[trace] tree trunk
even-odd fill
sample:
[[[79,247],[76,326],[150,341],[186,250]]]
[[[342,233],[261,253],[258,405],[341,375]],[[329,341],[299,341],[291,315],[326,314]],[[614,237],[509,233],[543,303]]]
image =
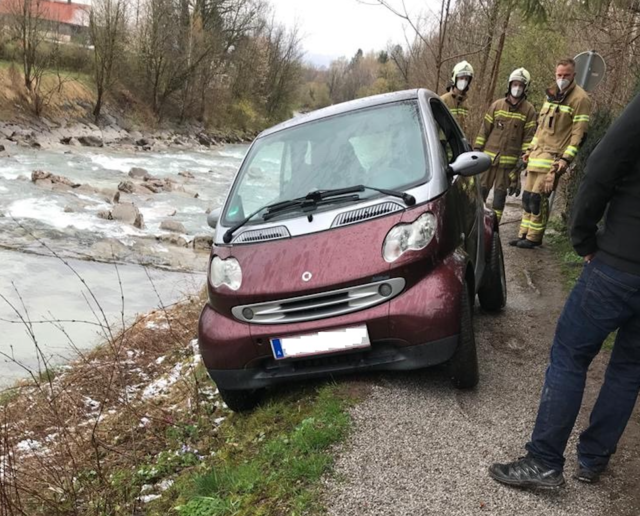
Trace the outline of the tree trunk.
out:
[[[477,78],[479,84],[484,85],[485,83],[485,78],[488,64],[493,45],[495,34],[500,8],[500,0],[494,0],[492,7],[489,14],[488,25],[488,30],[486,43],[486,47],[482,55],[481,63],[479,68],[479,72]]]
[[[102,103],[103,97],[103,92],[102,88],[98,88],[97,95],[96,103],[93,111],[93,115],[96,123],[97,125],[101,114]]]
[[[493,101],[500,69],[500,65],[502,54],[504,49],[505,41],[511,14],[511,9],[509,8],[505,16],[502,27],[502,31],[498,42],[498,46],[496,50],[496,55],[493,64],[490,81],[485,100],[485,110]]]
[[[435,59],[436,63],[436,75],[434,92],[439,93],[440,80],[443,61],[443,56],[444,45],[446,40],[451,0],[442,0],[440,18],[438,40],[438,46]]]
[[[633,33],[633,29],[636,18],[636,13],[625,13],[628,18],[623,27],[623,33],[626,35],[620,40],[614,60],[613,73],[610,81],[612,94],[610,98],[613,101],[621,98],[624,99],[627,95],[618,95],[616,99],[616,93],[621,93],[620,90],[624,83],[624,77],[629,74],[629,70],[626,64],[627,61],[630,43]],[[611,102],[609,106],[611,108],[615,104]]]

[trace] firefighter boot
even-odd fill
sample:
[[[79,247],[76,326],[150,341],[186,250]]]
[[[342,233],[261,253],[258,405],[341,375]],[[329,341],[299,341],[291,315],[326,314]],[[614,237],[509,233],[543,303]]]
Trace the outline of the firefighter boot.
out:
[[[531,209],[531,202],[532,192],[525,190],[522,197],[523,212],[520,229],[519,230],[518,239],[510,240],[509,245],[514,247],[519,246],[520,242],[526,241],[526,240],[530,225],[530,220],[532,216]]]
[[[498,189],[494,189],[493,205],[493,209],[497,217],[499,223],[501,219],[504,211],[506,203],[506,199],[507,193],[505,190]]]

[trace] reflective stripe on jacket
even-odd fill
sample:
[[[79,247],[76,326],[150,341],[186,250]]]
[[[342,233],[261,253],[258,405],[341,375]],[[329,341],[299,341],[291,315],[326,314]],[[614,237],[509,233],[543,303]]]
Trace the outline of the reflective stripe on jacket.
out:
[[[456,94],[451,91],[441,96],[443,102],[447,107],[462,129],[466,136],[468,129],[468,121],[469,109],[464,105],[467,99],[466,94]]]
[[[528,170],[536,172],[546,172],[550,170],[554,162],[561,158],[571,163],[575,157],[587,133],[591,108],[591,100],[586,92],[573,82],[562,99],[557,99],[557,87],[547,91],[547,98],[541,110],[538,120],[538,128],[532,142],[528,165]]]
[[[536,111],[532,104],[524,99],[515,106],[508,102],[506,97],[494,103],[485,116],[481,130],[475,142],[475,148],[483,151],[491,157],[495,164],[503,168],[514,168],[521,154],[528,150],[536,130]]]

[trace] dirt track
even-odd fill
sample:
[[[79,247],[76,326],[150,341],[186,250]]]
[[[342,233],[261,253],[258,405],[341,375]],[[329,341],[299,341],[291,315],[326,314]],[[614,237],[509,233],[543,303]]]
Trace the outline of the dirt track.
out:
[[[363,381],[373,383],[370,396],[353,410],[355,428],[352,437],[340,452],[335,476],[326,487],[326,503],[332,515],[539,515],[639,516],[640,512],[640,418],[637,410],[607,475],[595,486],[584,485],[571,478],[575,463],[575,431],[567,451],[566,488],[552,492],[530,492],[507,488],[488,478],[487,468],[491,462],[511,460],[525,454],[524,447],[532,429],[555,325],[565,299],[564,282],[551,250],[543,248],[529,251],[512,248],[506,244],[517,232],[517,224],[507,222],[502,228],[509,292],[508,307],[499,316],[485,314],[476,306],[475,325],[481,369],[480,386],[473,392],[456,392],[451,388],[443,370],[434,369],[406,374],[379,374],[366,377]],[[592,367],[587,393],[577,430],[583,429],[603,375],[609,353],[602,353]],[[519,219],[519,205],[515,202],[507,206],[504,221]]]

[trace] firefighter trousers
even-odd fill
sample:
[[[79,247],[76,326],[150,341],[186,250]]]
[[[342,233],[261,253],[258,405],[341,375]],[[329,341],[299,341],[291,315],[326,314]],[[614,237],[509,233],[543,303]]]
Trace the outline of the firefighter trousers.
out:
[[[506,203],[507,192],[509,185],[509,169],[502,168],[498,166],[493,166],[481,176],[481,189],[484,203],[487,199],[490,191],[493,187],[494,190],[492,207],[499,221],[503,214]]]
[[[541,243],[547,226],[549,215],[549,195],[542,193],[542,189],[547,173],[548,172],[538,172],[528,171],[527,174],[522,198],[523,206],[523,214],[519,234],[519,238],[525,238],[532,242]]]

